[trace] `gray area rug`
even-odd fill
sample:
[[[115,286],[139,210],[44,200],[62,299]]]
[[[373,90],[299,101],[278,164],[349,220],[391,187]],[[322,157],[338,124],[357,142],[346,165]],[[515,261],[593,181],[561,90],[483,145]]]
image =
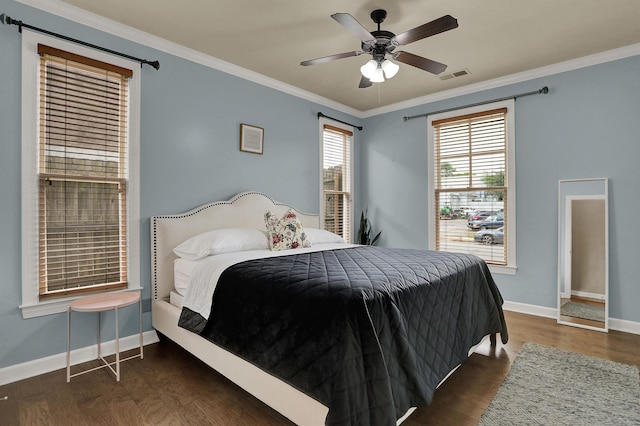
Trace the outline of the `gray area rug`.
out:
[[[561,315],[580,318],[597,321],[604,322],[605,318],[604,307],[600,307],[576,302],[569,301],[561,306]]]
[[[638,367],[619,363],[531,343],[526,343],[521,350],[499,390],[480,420],[479,425],[487,426],[542,425],[640,425],[640,375]]]

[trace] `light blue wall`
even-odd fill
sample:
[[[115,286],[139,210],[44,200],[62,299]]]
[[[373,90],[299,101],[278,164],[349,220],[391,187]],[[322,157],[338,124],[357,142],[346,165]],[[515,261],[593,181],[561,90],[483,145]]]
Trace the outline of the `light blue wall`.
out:
[[[160,72],[145,66],[142,71],[141,145],[141,275],[144,299],[150,299],[149,215],[179,212],[211,200],[226,199],[240,191],[255,189],[311,212],[318,212],[318,111],[364,126],[364,132],[356,132],[356,213],[366,206],[376,229],[383,229],[383,246],[427,248],[427,127],[425,118],[404,122],[401,117],[526,92],[548,85],[551,93],[519,99],[516,103],[516,131],[518,271],[516,276],[495,276],[505,300],[555,308],[557,253],[557,179],[604,177],[610,178],[610,316],[640,323],[640,284],[637,277],[638,251],[639,174],[640,57],[630,58],[522,83],[361,120],[242,79],[75,24],[9,0],[0,0],[0,12],[28,23],[161,63]],[[23,320],[18,306],[21,301],[20,83],[20,37],[15,26],[0,25],[0,207],[0,368],[64,352],[66,329],[65,314]],[[242,121],[265,128],[265,152],[263,156],[238,152],[239,125]],[[75,348],[95,343],[95,321],[77,322],[73,331]],[[125,335],[136,332],[136,317],[132,309],[126,315]],[[150,312],[144,314],[144,330],[150,330]],[[111,338],[111,317],[105,326],[105,339]]]
[[[143,58],[161,61],[159,72],[147,66],[142,67],[141,96],[141,283],[145,300],[144,329],[150,331],[150,269],[149,216],[156,214],[178,213],[213,200],[227,199],[239,192],[250,190],[262,191],[279,201],[288,203],[308,212],[319,212],[319,152],[318,111],[358,125],[361,120],[302,99],[76,24],[9,0],[0,0],[0,12],[26,23]],[[18,307],[21,302],[21,170],[21,73],[21,38],[15,25],[0,25],[0,181],[0,236],[0,368],[64,352],[66,335],[66,315],[59,314],[24,320]],[[264,155],[239,152],[239,123],[247,123],[265,128]],[[74,313],[73,348],[96,344],[96,317]],[[123,336],[137,332],[137,313],[132,307],[121,314]],[[103,340],[113,339],[113,318],[108,316],[104,329]]]
[[[384,233],[380,244],[396,247],[428,248],[427,175],[433,171],[427,163],[427,119],[403,121],[402,117],[504,97],[537,90],[546,85],[550,88],[549,94],[524,97],[516,101],[517,262],[518,270],[516,276],[494,275],[505,300],[547,307],[555,308],[557,293],[557,188],[559,179],[609,177],[610,213],[610,317],[640,322],[640,279],[638,273],[640,234],[637,218],[640,207],[640,57],[636,56],[521,83],[365,119],[364,145],[362,155],[362,199],[368,204],[371,221]]]

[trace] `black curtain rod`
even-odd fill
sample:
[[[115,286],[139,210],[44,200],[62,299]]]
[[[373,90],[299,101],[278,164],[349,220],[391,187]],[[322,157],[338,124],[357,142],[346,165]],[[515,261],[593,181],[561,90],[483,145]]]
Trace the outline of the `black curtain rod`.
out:
[[[486,101],[476,103],[463,106],[446,109],[441,110],[412,116],[407,116],[403,117],[404,121],[427,116],[456,110],[466,108],[478,106],[491,103],[496,102],[512,99],[516,99],[520,97],[539,94],[547,94],[550,89],[546,86],[539,90],[538,90],[507,97]]]
[[[324,117],[338,122],[343,124],[351,126],[356,128],[360,131],[362,131],[363,127],[361,126],[357,126],[338,119],[325,115],[321,112],[318,112],[317,115],[318,118]]]
[[[160,66],[159,61],[150,61],[125,54],[79,40],[56,33],[43,29],[26,24],[19,20],[15,20],[4,14],[0,14],[0,21],[3,23],[17,25],[20,33],[22,33],[22,28],[27,28],[36,31],[62,39],[69,41],[89,47],[112,54],[116,55],[139,62],[142,64],[147,64],[158,70]]]

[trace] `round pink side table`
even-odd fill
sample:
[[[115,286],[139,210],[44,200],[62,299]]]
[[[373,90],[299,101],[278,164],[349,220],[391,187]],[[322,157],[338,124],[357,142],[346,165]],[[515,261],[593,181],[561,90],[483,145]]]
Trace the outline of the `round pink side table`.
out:
[[[135,292],[118,292],[114,293],[107,293],[92,295],[81,297],[71,302],[67,310],[67,383],[73,377],[99,369],[107,367],[116,377],[118,382],[120,379],[120,363],[134,358],[143,358],[142,317],[142,309],[140,293]],[[98,360],[101,360],[103,364],[97,367],[71,374],[70,345],[71,315],[71,311],[89,313],[98,313]],[[120,360],[119,336],[118,315],[119,309],[130,305],[137,302],[139,305],[139,322],[140,326],[139,339],[140,350],[138,354]],[[109,362],[102,357],[101,350],[101,340],[100,333],[101,313],[107,311],[114,310],[115,324],[115,361]],[[115,364],[115,371],[112,366]]]

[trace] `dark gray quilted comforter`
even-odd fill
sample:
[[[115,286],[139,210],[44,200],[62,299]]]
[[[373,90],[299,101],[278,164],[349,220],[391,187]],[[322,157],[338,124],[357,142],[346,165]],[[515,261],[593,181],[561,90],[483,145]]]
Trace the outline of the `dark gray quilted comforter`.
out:
[[[508,338],[502,308],[502,298],[484,261],[471,255],[415,250],[390,249],[364,246],[344,249],[305,253],[242,262],[227,269],[222,275],[215,292],[209,322],[188,309],[183,309],[179,325],[201,335],[287,382],[329,407],[326,423],[333,425],[391,425],[411,407],[430,403],[436,387],[449,371],[467,358],[468,349],[488,334],[500,333],[504,344]]]

